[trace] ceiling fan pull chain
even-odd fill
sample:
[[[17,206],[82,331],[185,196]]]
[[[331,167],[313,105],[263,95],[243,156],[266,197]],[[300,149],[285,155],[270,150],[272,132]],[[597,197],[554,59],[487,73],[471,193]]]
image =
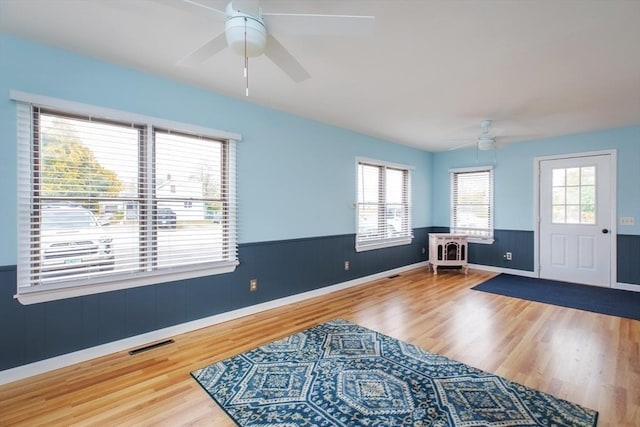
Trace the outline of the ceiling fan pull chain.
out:
[[[245,91],[245,96],[248,97],[249,95],[249,79],[248,64],[249,62],[247,52],[247,19],[245,16],[244,21],[244,53],[245,59],[244,74],[246,86]]]

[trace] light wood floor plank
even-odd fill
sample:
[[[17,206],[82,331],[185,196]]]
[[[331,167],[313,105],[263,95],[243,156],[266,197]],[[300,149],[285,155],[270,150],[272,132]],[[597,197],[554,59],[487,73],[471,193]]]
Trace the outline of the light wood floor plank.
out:
[[[189,375],[191,371],[328,320],[340,317],[432,351],[599,411],[599,426],[640,426],[640,321],[602,315],[470,290],[474,285],[492,277],[492,273],[471,270],[467,276],[453,271],[440,271],[437,277],[422,269],[319,297],[177,336],[174,344],[131,356],[126,352],[117,353],[0,387],[0,426],[67,425],[231,426],[235,425]]]

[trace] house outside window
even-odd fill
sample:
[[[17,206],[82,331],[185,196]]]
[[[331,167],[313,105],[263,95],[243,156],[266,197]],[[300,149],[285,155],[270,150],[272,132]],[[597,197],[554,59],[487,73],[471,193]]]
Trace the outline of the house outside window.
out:
[[[450,232],[456,234],[465,234],[469,236],[469,241],[479,243],[493,243],[494,239],[493,218],[493,171],[492,167],[454,169],[450,170],[451,188]]]
[[[413,235],[411,220],[410,175],[411,167],[366,159],[358,159],[357,164],[357,218],[356,251],[362,251],[412,243]]]
[[[19,211],[18,298],[29,303],[233,271],[237,265],[235,191],[235,141],[229,137],[202,134],[188,125],[149,120],[126,121],[127,113],[121,113],[123,119],[104,119],[92,112],[78,113],[82,108],[72,102],[73,112],[60,108],[45,106],[17,99],[18,117],[18,177]]]

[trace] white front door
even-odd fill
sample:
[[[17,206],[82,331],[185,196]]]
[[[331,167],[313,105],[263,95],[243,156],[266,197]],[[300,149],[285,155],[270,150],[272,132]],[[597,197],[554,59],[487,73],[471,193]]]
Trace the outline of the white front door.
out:
[[[539,274],[542,278],[607,287],[611,287],[611,257],[612,245],[615,241],[612,228],[611,203],[615,203],[615,196],[611,191],[611,154],[544,160],[539,161],[540,171],[539,180],[539,255],[540,267]]]

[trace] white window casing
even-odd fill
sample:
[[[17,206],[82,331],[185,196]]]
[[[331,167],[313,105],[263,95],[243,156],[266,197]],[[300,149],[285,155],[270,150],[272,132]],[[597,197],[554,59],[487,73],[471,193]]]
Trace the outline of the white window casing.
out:
[[[18,201],[18,272],[17,299],[26,304],[224,273],[234,271],[237,264],[235,141],[240,139],[240,135],[72,102],[12,91],[10,95],[17,105]]]
[[[357,159],[356,165],[357,169],[356,237],[356,251],[363,251],[395,246],[410,244],[413,238],[411,215],[411,173],[412,167],[367,159]]]
[[[493,169],[490,165],[485,167],[461,168],[450,170],[451,205],[450,210],[450,232],[454,234],[467,234],[469,242],[490,244],[494,242],[494,227],[493,222],[494,218],[493,197]]]

